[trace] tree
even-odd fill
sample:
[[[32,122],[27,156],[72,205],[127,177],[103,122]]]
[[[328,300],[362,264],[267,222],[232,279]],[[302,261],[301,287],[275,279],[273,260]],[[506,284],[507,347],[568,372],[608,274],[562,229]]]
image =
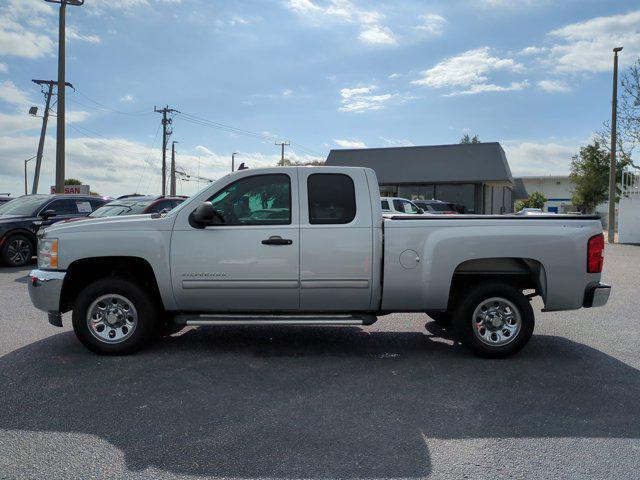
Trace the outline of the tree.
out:
[[[278,160],[277,166],[324,166],[325,162],[321,160],[314,160],[305,162],[295,161],[289,160],[291,159]]]
[[[65,185],[82,185],[82,182],[79,180],[74,178],[70,178],[65,180]]]
[[[575,187],[572,199],[573,205],[583,212],[593,212],[597,205],[608,199],[609,171],[610,154],[596,139],[594,143],[581,148],[580,153],[572,158],[570,170],[570,179]],[[616,161],[616,183],[620,183],[623,170],[631,164],[629,156],[622,153]]]
[[[621,76],[621,92],[619,96],[617,117],[618,119],[617,123],[616,148],[619,153],[626,156],[630,163],[632,153],[635,148],[640,145],[640,58]],[[610,152],[611,129],[611,125],[609,121],[604,121],[602,130],[596,133],[596,138],[607,152]],[[631,163],[629,164],[639,168]]]
[[[460,140],[459,143],[462,144],[476,144],[481,143],[477,134],[472,137],[469,136],[469,134],[465,134]]]
[[[537,191],[533,191],[527,199],[517,201],[515,207],[516,211],[519,211],[525,208],[535,208],[542,209],[548,200],[543,194]]]

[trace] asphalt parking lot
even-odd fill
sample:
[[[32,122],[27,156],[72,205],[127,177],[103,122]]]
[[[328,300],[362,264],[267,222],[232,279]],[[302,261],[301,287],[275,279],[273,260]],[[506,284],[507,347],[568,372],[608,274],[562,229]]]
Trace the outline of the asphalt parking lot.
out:
[[[234,327],[185,330],[132,357],[108,358],[89,354],[75,339],[65,314],[65,328],[54,328],[31,306],[26,289],[26,269],[2,269],[0,278],[0,478],[401,478],[499,479],[504,478],[640,478],[640,246],[607,246],[604,279],[615,287],[610,302],[605,308],[561,313],[537,313],[536,333],[526,350],[508,360],[483,360],[470,355],[424,315],[392,315],[367,328],[318,328]]]

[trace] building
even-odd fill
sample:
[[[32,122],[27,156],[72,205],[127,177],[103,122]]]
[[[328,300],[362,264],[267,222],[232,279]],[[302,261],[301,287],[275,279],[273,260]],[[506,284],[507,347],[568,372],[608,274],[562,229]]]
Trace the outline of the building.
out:
[[[575,207],[572,204],[573,185],[568,175],[547,175],[545,176],[524,176],[516,178],[516,185],[521,182],[525,190],[524,197],[517,188],[516,200],[527,198],[532,193],[537,191],[546,197],[548,201],[545,204],[544,211],[554,213],[566,213],[575,211]]]
[[[455,203],[464,207],[466,213],[487,214],[513,213],[513,195],[514,181],[503,149],[498,142],[485,143],[360,149],[338,149],[330,151],[326,164],[336,166],[358,166],[372,168],[376,173],[379,183],[381,196],[396,196],[413,200],[418,199],[437,199]]]

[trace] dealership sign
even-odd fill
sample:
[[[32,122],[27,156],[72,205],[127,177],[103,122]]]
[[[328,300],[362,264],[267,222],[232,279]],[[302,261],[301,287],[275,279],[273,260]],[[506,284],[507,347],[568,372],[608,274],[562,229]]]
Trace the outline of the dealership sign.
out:
[[[90,185],[65,185],[63,194],[81,194],[90,195]],[[55,186],[51,186],[51,192],[52,194],[56,193]]]

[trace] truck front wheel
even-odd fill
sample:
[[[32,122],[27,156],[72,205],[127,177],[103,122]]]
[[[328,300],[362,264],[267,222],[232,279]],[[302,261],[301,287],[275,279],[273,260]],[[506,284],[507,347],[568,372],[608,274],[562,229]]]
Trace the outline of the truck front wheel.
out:
[[[529,340],[533,332],[535,323],[534,314],[528,299],[521,291],[509,285],[500,283],[493,283],[478,286],[472,289],[456,308],[453,317],[453,325],[460,341],[477,355],[489,358],[501,358],[509,356],[517,352],[524,347]]]
[[[109,278],[96,281],[81,291],[75,303],[72,316],[73,327],[76,335],[84,346],[96,353],[107,355],[123,355],[135,352],[146,344],[152,336],[159,316],[152,297],[132,281],[118,278]]]

